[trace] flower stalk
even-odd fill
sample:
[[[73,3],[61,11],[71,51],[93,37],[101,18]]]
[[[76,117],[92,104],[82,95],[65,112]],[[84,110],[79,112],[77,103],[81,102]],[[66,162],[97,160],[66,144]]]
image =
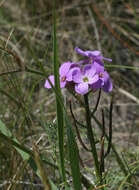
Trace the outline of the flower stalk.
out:
[[[95,166],[96,176],[99,182],[101,183],[102,179],[101,181],[101,176],[99,164],[97,151],[96,148],[94,136],[91,124],[91,118],[90,111],[89,107],[88,94],[85,94],[84,96],[84,100],[86,107],[85,105],[86,118],[86,122],[87,132],[88,138],[90,142],[91,147],[91,151],[93,156]]]

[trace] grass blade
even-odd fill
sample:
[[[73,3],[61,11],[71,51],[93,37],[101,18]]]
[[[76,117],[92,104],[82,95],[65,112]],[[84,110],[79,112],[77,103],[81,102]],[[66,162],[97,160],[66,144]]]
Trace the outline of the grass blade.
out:
[[[64,130],[63,113],[63,107],[60,102],[58,97],[56,95],[56,111],[57,119],[58,135],[59,145],[60,161],[60,167],[62,178],[65,183],[66,180],[65,172],[64,161]],[[61,96],[60,82],[59,79],[59,67],[58,63],[57,46],[56,29],[56,16],[55,11],[54,9],[53,20],[53,50],[53,54],[54,70],[55,86],[56,92]]]
[[[119,65],[115,64],[117,65],[109,64],[105,64],[106,69],[107,68],[110,67],[111,68],[124,69],[135,70],[139,70],[139,67],[131,66],[123,65]]]
[[[40,154],[39,154],[37,146],[34,144],[33,150],[34,152],[34,158],[38,169],[40,173],[41,178],[44,185],[44,190],[52,190],[50,183],[47,176],[48,176],[46,172],[46,170],[43,165],[43,163],[40,157]]]
[[[68,144],[69,152],[69,156],[71,169],[73,181],[74,189],[76,190],[80,190],[82,189],[81,182],[80,170],[79,165],[78,150],[74,135],[73,133],[71,124],[68,118],[66,112],[65,115],[65,120],[67,132]]]
[[[54,73],[55,81],[56,97],[57,118],[58,131],[59,143],[60,158],[61,166],[62,177],[65,182],[66,180],[65,176],[64,157],[64,130],[63,113],[63,109],[64,111],[65,121],[67,132],[68,141],[69,153],[70,162],[72,175],[74,188],[80,190],[82,189],[81,184],[80,172],[78,154],[78,150],[74,135],[73,133],[71,124],[67,116],[66,110],[64,108],[63,102],[61,105],[61,94],[59,78],[59,67],[57,57],[58,59],[57,52],[57,48],[56,29],[56,16],[54,11],[54,17],[53,36],[53,44],[54,58],[53,56],[54,64]],[[56,95],[60,95],[60,98]]]
[[[132,169],[130,173],[128,173],[128,174],[124,179],[118,188],[118,190],[121,190],[125,187],[123,187],[131,176],[135,174],[134,173],[139,167],[139,165],[136,166],[136,167]]]

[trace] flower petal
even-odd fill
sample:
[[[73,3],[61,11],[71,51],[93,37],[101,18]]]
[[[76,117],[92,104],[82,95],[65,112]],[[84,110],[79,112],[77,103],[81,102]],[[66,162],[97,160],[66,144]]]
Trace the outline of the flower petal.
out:
[[[76,74],[77,69],[80,73],[80,68],[78,67],[73,67],[73,68],[69,70],[68,74],[66,76],[66,80],[68,81],[72,81],[73,79],[74,70]]]
[[[64,88],[66,85],[66,81],[62,81],[61,83],[60,81],[60,88]]]
[[[97,50],[93,51],[86,51],[86,52],[88,55],[88,57],[97,57],[101,55],[101,52]]]
[[[103,88],[104,92],[111,92],[113,87],[111,80],[107,80],[106,84],[105,82]]]
[[[63,76],[67,76],[66,75],[69,71],[70,68],[72,64],[71,62],[66,62],[62,64],[59,69],[59,73],[61,77]]]
[[[104,82],[105,82],[110,79],[110,77],[107,71],[104,71],[103,74]]]
[[[111,79],[108,73],[106,71],[103,73],[104,79],[104,84],[103,89],[105,92],[109,92],[112,91],[113,86],[111,80]]]
[[[95,75],[96,71],[96,69],[93,64],[88,64],[84,66],[83,71],[84,75],[86,76],[90,76],[90,77]]]
[[[100,88],[104,85],[104,81],[100,79],[97,81],[97,82],[92,84],[91,87],[91,88],[96,89]]]
[[[78,68],[76,69],[74,69],[72,73],[72,78],[75,83],[81,83],[82,81],[82,74],[80,69]]]
[[[51,87],[51,86],[48,80],[46,80],[45,83],[44,87],[50,89]],[[48,77],[54,87],[54,75],[51,75]]]
[[[77,47],[75,47],[75,51],[80,54],[84,56],[88,56],[89,55],[85,52],[87,51],[84,51]]]
[[[97,73],[104,72],[104,64],[100,61],[94,61],[93,64],[96,69],[96,71]]]
[[[76,84],[75,86],[75,90],[78,94],[82,94],[83,95],[87,93],[88,93],[88,88],[89,88],[87,83],[79,83],[81,84]]]
[[[112,62],[112,59],[103,57],[103,61],[104,60],[111,62]]]
[[[99,78],[98,74],[96,74],[92,77],[88,77],[89,81],[88,80],[88,84],[90,84],[90,85],[97,82],[99,79]]]
[[[84,63],[88,63],[89,65],[90,60],[88,59],[84,59],[86,60],[81,60],[78,62],[76,62],[76,64],[81,65]]]

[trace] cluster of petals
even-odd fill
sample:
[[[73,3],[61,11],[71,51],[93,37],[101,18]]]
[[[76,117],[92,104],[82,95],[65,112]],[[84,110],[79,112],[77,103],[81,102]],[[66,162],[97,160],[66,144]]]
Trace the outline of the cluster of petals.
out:
[[[65,63],[61,65],[59,69],[60,81],[60,87],[63,88],[66,86],[67,82],[71,82],[72,80],[72,73],[74,69],[78,67],[78,65],[74,63],[70,62],[65,62]],[[51,89],[51,85],[47,79],[45,82],[45,83],[44,87],[49,89],[50,87]],[[51,75],[48,77],[54,87],[54,75]]]
[[[67,83],[72,85],[73,86],[74,85],[75,92],[82,95],[86,94],[91,90],[96,90],[101,88],[106,92],[110,92],[112,89],[112,84],[111,79],[107,71],[105,70],[103,60],[105,60],[111,62],[112,60],[108,58],[106,58],[102,56],[100,51],[94,50],[96,51],[84,51],[79,48],[76,47],[75,50],[78,54],[80,54],[86,58],[82,60],[77,63],[67,62],[63,63],[60,67],[59,69],[60,83],[60,87],[62,88],[66,87]],[[50,75],[48,79],[52,82],[50,84],[48,80],[46,80],[45,84],[45,88],[51,88],[51,84],[52,85],[54,85],[54,75]]]

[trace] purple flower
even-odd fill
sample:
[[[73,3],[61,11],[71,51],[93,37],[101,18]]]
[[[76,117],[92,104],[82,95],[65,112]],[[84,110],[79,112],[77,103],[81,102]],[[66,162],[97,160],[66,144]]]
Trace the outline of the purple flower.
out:
[[[83,61],[89,61],[90,62],[90,60],[93,61],[102,62],[100,61],[105,60],[111,62],[112,60],[113,59],[106,58],[102,56],[100,51],[97,50],[93,51],[84,51],[77,47],[75,49],[76,52],[84,56],[89,57],[89,60],[88,59]]]
[[[104,91],[105,92],[111,92],[113,87],[110,76],[109,75],[105,70],[99,70],[101,71],[97,72],[99,77],[99,80],[95,83],[94,83],[90,86],[94,89],[102,88]]]
[[[91,85],[96,82],[97,82],[98,78],[99,79],[98,75],[96,75],[96,70],[94,66],[90,64],[87,64],[87,66],[86,64],[82,70],[78,68],[76,69],[74,69],[73,73],[72,71],[73,82],[77,83],[75,85],[75,91],[80,94],[84,95],[84,94],[88,93],[90,85]]]
[[[89,89],[96,89],[101,88],[106,92],[110,92],[113,88],[110,76],[109,75],[105,70],[104,68],[104,64],[102,60],[112,61],[111,59],[103,57],[100,52],[101,51],[94,50],[96,51],[84,51],[76,47],[75,50],[78,53],[88,58],[84,60],[82,60],[76,63],[70,62],[66,62],[60,66],[59,70],[60,84],[60,88],[64,88],[68,82],[67,88],[68,87],[72,88],[74,87],[76,92],[83,95],[89,92]],[[49,79],[54,87],[55,84],[54,75],[49,75]],[[46,79],[44,87],[49,89],[52,87],[51,86],[48,80],[47,81]]]
[[[60,88],[64,88],[66,86],[67,80],[68,82],[72,81],[72,72],[75,68],[75,67],[79,66],[77,64],[70,62],[65,62],[65,63],[61,65],[59,69],[60,81]],[[46,80],[44,87],[50,89],[51,87],[51,86],[48,80]],[[51,75],[48,77],[54,87],[54,75]]]
[[[102,56],[100,51],[97,50],[93,51],[84,51],[77,47],[76,46],[75,51],[78,53],[86,57],[88,57],[87,59],[83,60],[80,61],[79,64],[87,63],[91,63],[95,68],[99,78],[96,82],[91,85],[92,87],[92,88],[96,89],[101,88],[106,92],[110,92],[112,89],[112,83],[108,73],[104,70],[104,63],[101,61],[105,60],[111,62],[112,60],[108,58],[106,58]]]
[[[51,87],[51,86],[48,80],[46,80],[45,83],[44,87],[50,89]],[[51,75],[48,77],[54,87],[54,75]]]

